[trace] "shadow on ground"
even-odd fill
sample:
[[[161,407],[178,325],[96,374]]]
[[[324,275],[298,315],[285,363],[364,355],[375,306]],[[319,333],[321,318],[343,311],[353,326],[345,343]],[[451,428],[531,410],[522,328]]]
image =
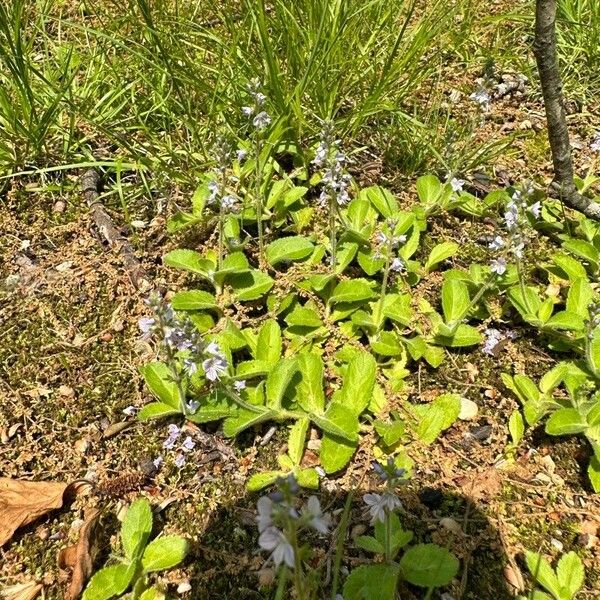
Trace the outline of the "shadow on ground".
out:
[[[404,509],[400,519],[404,527],[416,533],[413,542],[422,543],[434,542],[452,550],[461,562],[459,574],[453,584],[434,593],[433,598],[441,598],[444,592],[449,593],[451,598],[486,600],[509,600],[514,598],[503,573],[507,561],[498,532],[482,512],[466,497],[439,489],[424,488],[401,493]],[[274,574],[270,564],[265,564],[266,554],[258,552],[258,537],[252,504],[259,496],[255,494],[252,498],[246,497],[234,505],[222,507],[214,514],[188,559],[188,571],[192,588],[191,596],[194,600],[223,599],[234,600],[269,599],[275,596]],[[352,503],[350,525],[347,531],[340,589],[347,574],[353,568],[370,562],[372,555],[356,547],[353,540],[359,535],[370,534],[369,518],[365,511],[361,493],[355,493]],[[328,537],[310,537],[309,540],[316,556],[311,568],[318,569],[321,586],[317,598],[332,598],[332,572],[338,529],[334,527],[333,533]],[[319,494],[323,508],[338,514],[337,524],[346,495]],[[397,593],[399,598],[415,600],[425,597],[427,591],[402,583]],[[288,590],[284,598],[294,598],[292,591]],[[456,526],[460,527],[465,533],[452,531]]]

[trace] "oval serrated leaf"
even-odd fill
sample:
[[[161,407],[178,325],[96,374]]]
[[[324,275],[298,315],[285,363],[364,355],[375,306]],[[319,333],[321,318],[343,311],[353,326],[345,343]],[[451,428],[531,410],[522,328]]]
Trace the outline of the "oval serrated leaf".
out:
[[[169,569],[181,563],[187,554],[189,547],[187,540],[179,536],[171,535],[157,538],[148,544],[142,556],[142,564],[145,571],[151,572]]]
[[[285,261],[292,261],[301,260],[309,257],[313,253],[314,244],[307,238],[300,236],[292,236],[277,239],[266,246],[265,251],[265,257],[268,263],[273,266]]]

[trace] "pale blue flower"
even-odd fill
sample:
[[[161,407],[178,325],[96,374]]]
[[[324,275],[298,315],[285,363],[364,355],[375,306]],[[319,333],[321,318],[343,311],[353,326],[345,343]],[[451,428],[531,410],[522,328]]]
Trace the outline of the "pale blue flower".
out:
[[[214,382],[219,379],[222,374],[226,373],[228,366],[227,360],[222,356],[213,356],[203,361],[202,365],[207,379]]]
[[[463,190],[463,187],[466,182],[464,180],[453,177],[449,182],[452,190],[455,192],[459,192]]]
[[[378,521],[384,522],[387,515],[392,512],[401,507],[401,503],[397,495],[391,492],[387,491],[382,494],[370,493],[364,495],[363,499],[369,508],[369,512],[371,516],[371,525]]]
[[[329,514],[322,512],[319,499],[313,495],[308,498],[306,506],[302,511],[303,516],[307,519],[310,527],[322,534],[328,533],[329,528],[331,525],[331,518]]]
[[[392,271],[401,273],[406,271],[406,264],[402,258],[398,257],[397,257],[392,260],[392,261],[390,265],[390,270]]]
[[[259,536],[259,546],[264,549],[271,552],[270,559],[278,566],[284,562],[290,568],[294,568],[294,549],[285,536],[280,530],[273,526],[265,529]]]
[[[262,130],[266,128],[271,122],[271,118],[266,111],[262,111],[256,115],[253,120],[253,126],[258,130]]]
[[[489,248],[496,251],[501,249],[505,244],[504,239],[500,236],[496,236],[493,241],[489,244]]]
[[[491,98],[488,92],[482,87],[471,94],[469,98],[479,105],[485,111],[489,110],[491,102]]]
[[[174,461],[175,466],[179,468],[181,468],[185,465],[186,459],[184,454],[178,454]]]
[[[195,443],[191,436],[187,436],[181,445],[181,449],[185,452],[189,452],[193,450],[196,444]]]
[[[491,271],[496,274],[501,275],[505,273],[507,266],[507,262],[505,258],[501,257],[491,261],[490,266]]]

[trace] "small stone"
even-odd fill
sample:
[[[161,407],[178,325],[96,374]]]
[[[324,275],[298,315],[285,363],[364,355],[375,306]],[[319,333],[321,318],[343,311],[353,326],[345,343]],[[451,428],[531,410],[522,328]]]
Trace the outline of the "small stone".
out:
[[[73,520],[70,527],[73,532],[76,532],[80,530],[84,523],[84,520],[79,518]]]
[[[580,534],[577,538],[577,544],[586,549],[590,549],[595,547],[598,543],[598,537],[594,535],[588,534]]]
[[[441,526],[448,530],[457,535],[462,536],[464,532],[458,522],[451,518],[447,517],[443,518],[439,521],[440,526]]]
[[[460,402],[460,410],[458,418],[462,420],[472,420],[477,416],[478,412],[478,405],[474,402],[466,398],[461,397]]]
[[[86,454],[88,450],[89,450],[91,445],[89,439],[85,438],[80,438],[82,439],[77,440],[74,445],[76,450],[81,454]]]
[[[564,547],[563,543],[555,538],[551,538],[550,543],[550,544],[560,552],[562,552],[564,548]]]
[[[8,433],[8,438],[10,439],[15,436],[18,430],[22,425],[22,423],[14,423],[8,430],[7,435]]]
[[[312,439],[307,442],[307,449],[315,451],[319,451],[321,447],[321,440],[319,439]]]
[[[123,321],[122,320],[118,320],[113,324],[112,328],[114,332],[119,332],[123,331],[125,326]]]
[[[550,455],[546,455],[541,458],[540,461],[545,467],[547,471],[550,475],[554,474],[556,468],[556,464],[555,463]]]
[[[367,531],[367,527],[363,524],[359,523],[352,528],[350,535],[351,538],[354,539],[362,535]]]
[[[59,272],[65,272],[72,268],[73,263],[72,261],[65,261],[55,266],[55,270]]]
[[[529,120],[523,120],[519,125],[519,129],[522,130],[529,130],[533,128],[533,125],[531,121]]]
[[[46,527],[41,527],[37,532],[38,538],[43,541],[47,540],[49,538],[50,532],[49,534],[49,529]]]
[[[485,441],[491,436],[492,432],[492,427],[488,425],[483,426],[470,428],[468,433],[475,439],[481,442]]]
[[[176,592],[181,595],[191,591],[192,587],[189,581],[182,581],[178,586]]]
[[[60,396],[67,397],[73,397],[75,396],[75,392],[73,388],[69,386],[65,385],[61,385],[58,390]]]
[[[259,571],[258,574],[259,585],[263,587],[270,587],[274,584],[275,580],[275,573],[273,569],[265,568]]]
[[[62,213],[64,212],[66,207],[66,203],[64,201],[58,200],[53,206],[53,212],[58,213]]]
[[[586,521],[581,522],[580,530],[582,534],[596,535],[598,531],[598,523],[593,521]]]

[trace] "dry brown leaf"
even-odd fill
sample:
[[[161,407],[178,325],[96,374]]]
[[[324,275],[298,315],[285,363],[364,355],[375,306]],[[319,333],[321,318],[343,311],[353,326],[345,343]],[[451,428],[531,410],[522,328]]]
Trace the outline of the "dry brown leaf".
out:
[[[519,569],[516,565],[507,564],[504,568],[504,576],[506,581],[510,587],[510,592],[514,595],[525,591],[525,583],[522,575]]]
[[[95,555],[97,550],[95,544],[95,538],[96,528],[101,512],[99,509],[91,509],[86,515],[84,522],[79,531],[79,538],[77,544],[68,547],[60,551],[58,559],[58,565],[59,569],[64,570],[65,568],[72,569],[72,575],[70,584],[64,596],[65,600],[76,600],[79,596],[92,572]]]
[[[0,547],[10,540],[17,529],[34,521],[41,516],[54,509],[60,508],[63,504],[63,496],[68,484],[57,482],[39,482],[16,480],[8,478],[0,478]]]
[[[18,584],[4,589],[0,594],[4,600],[34,600],[38,595],[42,589],[43,586],[34,581],[33,581],[22,584]]]

